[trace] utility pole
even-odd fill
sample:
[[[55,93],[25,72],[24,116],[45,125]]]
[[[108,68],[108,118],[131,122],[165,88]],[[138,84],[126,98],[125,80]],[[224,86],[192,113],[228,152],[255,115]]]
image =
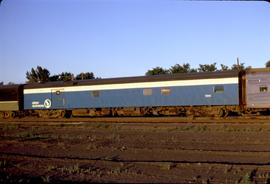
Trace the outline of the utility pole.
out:
[[[240,62],[238,56],[237,59],[237,65],[238,71],[242,70],[240,68]]]

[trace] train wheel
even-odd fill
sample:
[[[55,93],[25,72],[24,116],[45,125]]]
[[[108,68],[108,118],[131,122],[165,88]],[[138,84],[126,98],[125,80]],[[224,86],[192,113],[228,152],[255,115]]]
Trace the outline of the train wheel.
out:
[[[117,110],[118,109],[114,108],[112,109],[111,110],[111,115],[114,117],[118,116]]]
[[[218,113],[218,117],[227,117],[228,115],[228,110],[221,108]]]
[[[4,117],[4,112],[0,112],[0,119],[3,119]]]
[[[51,118],[64,118],[66,114],[67,113],[63,110],[50,110],[48,113],[48,117]]]
[[[11,117],[14,118],[16,117],[16,112],[11,112]]]
[[[222,117],[227,117],[229,115],[229,111],[225,109],[224,110],[224,116]]]
[[[63,109],[60,113],[60,114],[58,118],[65,118],[66,116],[66,111],[64,110]]]
[[[49,116],[49,112],[46,110],[39,110],[38,113],[38,117],[41,118],[48,118]]]
[[[4,112],[4,119],[6,119],[10,118],[10,113],[8,112]]]
[[[72,116],[72,110],[66,110],[65,113],[65,118],[71,118]]]
[[[5,119],[14,118],[15,117],[15,113],[13,112],[9,112],[5,111],[7,112],[3,112],[3,118]]]

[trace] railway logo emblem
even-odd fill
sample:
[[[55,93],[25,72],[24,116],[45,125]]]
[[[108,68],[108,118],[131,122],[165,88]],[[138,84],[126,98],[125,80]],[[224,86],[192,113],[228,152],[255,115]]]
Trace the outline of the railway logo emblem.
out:
[[[50,108],[51,106],[51,100],[50,99],[46,99],[44,102],[44,107],[46,108]]]

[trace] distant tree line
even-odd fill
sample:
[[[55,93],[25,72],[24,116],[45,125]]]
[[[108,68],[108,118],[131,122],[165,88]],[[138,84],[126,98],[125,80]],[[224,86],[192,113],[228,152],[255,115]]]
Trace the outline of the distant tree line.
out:
[[[12,82],[8,82],[7,85],[14,85],[16,84]],[[4,82],[0,82],[0,86],[3,86],[4,84]]]
[[[145,74],[146,76],[155,75],[166,74],[185,73],[206,72],[224,71],[237,70],[237,71],[242,70],[249,68],[251,68],[251,66],[245,67],[244,63],[234,64],[230,67],[223,64],[222,64],[218,68],[217,63],[207,64],[199,64],[199,68],[192,68],[189,63],[184,63],[182,64],[176,64],[172,66],[168,69],[160,67],[159,66],[148,70]],[[27,83],[37,83],[53,81],[65,81],[80,80],[93,79],[97,79],[94,74],[93,72],[81,72],[80,74],[76,75],[70,72],[63,72],[59,74],[51,75],[48,69],[44,68],[40,66],[35,67],[37,68],[31,68],[31,70],[26,72],[26,75]],[[270,60],[265,63],[265,67],[270,67]],[[0,81],[0,86],[5,84],[4,83]],[[11,82],[7,83],[10,85],[15,83]]]
[[[95,77],[93,73],[91,72],[82,72],[79,74],[75,76],[73,73],[69,72],[63,72],[59,74],[54,75],[50,75],[50,74],[49,70],[38,65],[36,69],[32,68],[31,70],[26,72],[26,75],[27,83],[37,83],[53,81],[65,81],[80,80],[91,79],[95,79]]]
[[[266,62],[265,67],[270,67],[270,60]]]
[[[227,71],[238,71],[243,70],[249,68],[251,68],[251,66],[245,67],[244,64],[245,63],[235,64],[230,67],[223,64],[220,65],[220,68],[217,67],[217,63],[207,64],[199,64],[199,67],[197,68],[191,68],[190,64],[188,63],[184,63],[182,64],[176,64],[167,69],[160,67],[156,67],[151,69],[147,71],[145,75],[147,76],[154,75],[167,74],[186,73],[206,72]],[[270,60],[269,62],[269,67],[270,65]]]

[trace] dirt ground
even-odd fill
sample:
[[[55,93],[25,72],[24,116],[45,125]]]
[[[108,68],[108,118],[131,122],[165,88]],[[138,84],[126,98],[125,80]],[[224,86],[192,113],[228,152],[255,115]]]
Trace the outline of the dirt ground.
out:
[[[121,183],[270,183],[270,123],[261,121],[250,120],[242,123],[233,122],[185,123],[137,123],[69,122],[38,123],[32,122],[0,122],[0,183],[81,183],[90,182]]]

